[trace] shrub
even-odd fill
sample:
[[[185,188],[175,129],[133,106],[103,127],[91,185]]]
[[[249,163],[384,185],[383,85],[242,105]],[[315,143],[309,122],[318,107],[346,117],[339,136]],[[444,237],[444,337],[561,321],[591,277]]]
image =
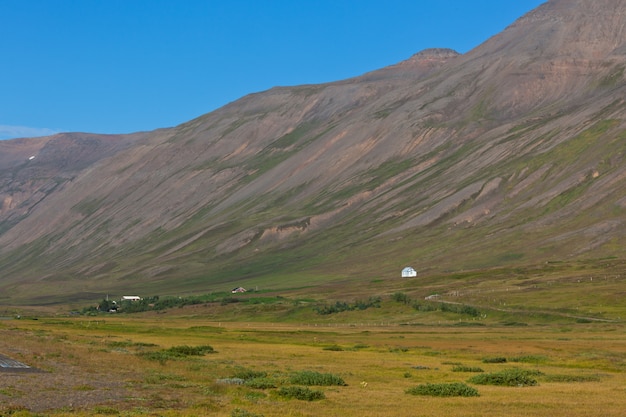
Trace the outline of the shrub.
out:
[[[107,343],[107,346],[111,348],[123,348],[130,347],[134,344],[130,341],[112,341]]]
[[[468,315],[474,317],[478,317],[481,313],[474,307],[466,305],[460,305],[449,303],[445,303],[441,302],[440,305],[440,310],[443,312],[450,312],[458,314]]]
[[[250,379],[245,381],[245,385],[248,387],[256,389],[264,389],[277,388],[276,383],[273,379],[269,378],[261,377],[256,378]]]
[[[313,371],[302,371],[292,375],[289,381],[293,384],[309,386],[345,386],[347,385],[344,380],[340,377],[329,373],[321,373]]]
[[[183,345],[184,346],[174,346],[168,349],[161,350],[157,351],[143,352],[138,353],[139,356],[149,360],[158,361],[163,364],[168,360],[184,358],[188,356],[201,356],[210,353],[215,353],[214,349],[209,345],[197,346],[195,347]]]
[[[477,390],[463,383],[457,383],[443,383],[433,384],[429,383],[425,384],[421,384],[406,391],[407,394],[416,395],[423,395],[441,397],[452,397],[456,396],[467,397],[476,397],[480,395]]]
[[[508,360],[504,357],[487,357],[489,358],[485,358],[481,361],[484,363],[506,363],[507,361]]]
[[[328,315],[342,312],[346,311],[363,310],[370,308],[381,308],[381,297],[369,297],[368,300],[357,300],[352,304],[344,302],[338,301],[333,305],[327,305],[315,307],[314,309],[318,314],[323,315]]]
[[[499,372],[480,375],[477,375],[469,379],[468,382],[480,385],[512,386],[522,387],[525,386],[533,386],[537,385],[537,380],[532,377],[542,374],[538,371],[533,371],[517,369],[508,369]]]
[[[239,299],[234,297],[226,297],[221,300],[221,305],[224,306],[230,304],[238,303],[239,301]]]
[[[481,368],[479,367],[475,367],[465,366],[460,365],[458,366],[453,367],[452,371],[455,372],[467,372],[480,373],[485,371]]]
[[[431,303],[425,303],[413,302],[412,307],[416,310],[423,312],[428,312],[435,311],[438,309]]]
[[[332,351],[342,351],[344,350],[341,346],[337,345],[333,345],[325,347],[324,346],[323,350]]]
[[[564,382],[568,383],[579,382],[597,382],[601,380],[599,376],[595,375],[547,375],[542,379],[548,382]]]
[[[215,353],[214,349],[210,345],[192,346],[183,345],[179,346],[173,346],[165,351],[175,357],[196,356],[202,356],[211,353]]]
[[[397,292],[392,295],[392,300],[396,302],[405,304],[407,305],[411,303],[411,301],[409,297],[406,293],[401,292]]]
[[[245,380],[250,380],[258,378],[263,378],[267,377],[267,373],[262,371],[257,371],[245,368],[240,368],[235,371],[233,378],[239,378]]]
[[[511,321],[506,321],[502,323],[505,326],[516,326],[523,327],[528,326],[528,324],[523,322]]]
[[[404,353],[409,351],[409,349],[408,347],[400,346],[398,347],[391,347],[389,348],[389,352],[400,353]]]
[[[292,387],[281,387],[276,393],[283,398],[290,399],[294,398],[299,400],[310,401],[320,400],[325,398],[325,394],[321,391],[316,390],[312,390],[306,387],[290,386]]]
[[[144,376],[144,382],[151,384],[158,384],[164,381],[183,381],[186,379],[182,376],[170,373],[150,372],[148,375]]]
[[[137,355],[145,359],[153,361],[157,361],[161,363],[162,364],[166,364],[167,360],[174,359],[174,357],[165,351],[161,350],[162,351],[140,352]]]
[[[252,402],[256,403],[260,400],[267,398],[267,394],[266,394],[262,392],[254,391],[250,391],[252,392],[247,392],[244,394],[244,398],[249,401]]]
[[[510,363],[511,362],[532,363],[543,363],[548,362],[548,357],[547,357],[543,355],[522,355],[524,356],[520,356],[509,358]]]

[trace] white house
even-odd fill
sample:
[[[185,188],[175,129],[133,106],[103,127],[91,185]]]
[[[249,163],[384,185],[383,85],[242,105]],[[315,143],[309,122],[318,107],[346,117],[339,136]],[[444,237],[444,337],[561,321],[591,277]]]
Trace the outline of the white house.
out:
[[[412,277],[416,277],[417,275],[417,273],[415,269],[411,267],[408,266],[403,269],[402,268],[401,276],[404,278]]]
[[[232,290],[231,289],[231,293],[235,294],[236,293],[243,293],[248,291],[245,288],[241,287],[237,287]]]
[[[122,301],[139,301],[142,299],[138,296],[122,296]]]

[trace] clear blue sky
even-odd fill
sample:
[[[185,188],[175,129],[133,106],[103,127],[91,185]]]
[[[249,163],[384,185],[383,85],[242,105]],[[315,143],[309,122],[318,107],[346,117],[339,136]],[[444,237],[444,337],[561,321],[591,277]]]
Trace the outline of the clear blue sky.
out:
[[[244,95],[273,87],[326,82],[348,78],[398,62],[425,48],[446,47],[465,53],[502,30],[520,16],[542,4],[545,0],[301,0],[0,0],[0,139],[25,136],[36,136],[62,131],[78,131],[100,133],[127,133],[177,125],[218,108]]]

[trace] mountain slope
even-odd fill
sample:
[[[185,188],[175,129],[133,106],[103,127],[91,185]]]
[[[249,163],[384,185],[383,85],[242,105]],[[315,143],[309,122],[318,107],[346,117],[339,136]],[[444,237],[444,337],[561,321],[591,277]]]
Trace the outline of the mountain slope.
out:
[[[625,2],[552,0],[523,17],[501,33],[463,56],[446,49],[426,50],[401,63],[351,79],[327,84],[277,88],[248,96],[178,127],[133,135],[109,137],[75,134],[1,143],[2,195],[0,249],[2,302],[53,302],[64,298],[89,298],[106,291],[177,291],[221,289],[237,284],[289,287],[345,278],[395,277],[403,265],[410,263],[423,273],[587,257],[624,256],[619,243],[624,235],[626,127],[625,123],[626,7]]]

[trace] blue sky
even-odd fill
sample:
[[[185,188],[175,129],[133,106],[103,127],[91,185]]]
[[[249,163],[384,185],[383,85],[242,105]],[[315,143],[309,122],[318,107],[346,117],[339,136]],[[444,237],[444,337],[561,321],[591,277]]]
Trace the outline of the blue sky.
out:
[[[446,47],[465,53],[502,30],[520,16],[542,4],[544,0],[321,0],[315,1],[269,0],[0,0],[0,139],[27,136],[40,136],[62,131],[78,131],[98,133],[125,133],[174,126],[216,109],[247,94],[281,86],[328,82],[347,78],[396,63],[425,48]]]

